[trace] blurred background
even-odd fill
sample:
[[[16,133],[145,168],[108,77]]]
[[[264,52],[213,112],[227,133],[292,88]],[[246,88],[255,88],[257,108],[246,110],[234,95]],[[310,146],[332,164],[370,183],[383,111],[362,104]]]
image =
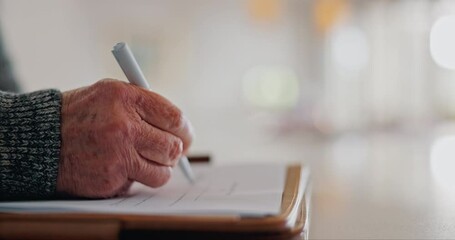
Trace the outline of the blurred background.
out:
[[[67,0],[0,0],[0,21],[3,38],[17,78],[24,92],[52,87],[67,90],[88,85],[107,77],[126,79],[109,51],[116,42],[123,41],[128,43],[137,57],[153,89],[175,102],[193,122],[196,130],[196,139],[190,151],[194,154],[211,154],[216,164],[231,164],[243,162],[302,162],[313,169],[314,190],[311,238],[455,238],[455,209],[451,207],[455,193],[455,108],[455,0],[234,0],[110,0],[87,1]]]

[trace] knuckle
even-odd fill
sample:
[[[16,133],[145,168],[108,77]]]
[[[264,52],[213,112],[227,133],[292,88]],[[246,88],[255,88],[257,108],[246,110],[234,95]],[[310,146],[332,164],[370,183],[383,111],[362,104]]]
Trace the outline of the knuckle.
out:
[[[116,80],[107,78],[103,78],[105,79],[102,79],[93,84],[93,87],[100,89],[108,89],[110,85],[116,84],[114,83],[118,81]]]
[[[99,93],[108,97],[113,100],[119,99],[123,99],[123,97],[125,97],[129,96],[128,85],[129,84],[124,83],[124,82],[112,79],[103,79],[94,84],[94,86],[99,92]]]
[[[143,92],[139,92],[139,94],[137,94],[136,99],[135,105],[140,106],[147,106],[150,100],[150,99],[147,98],[147,94],[146,96]]]
[[[176,130],[180,130],[183,126],[184,125],[183,114],[181,110],[175,107],[173,108],[171,108],[169,112],[169,118],[168,116],[169,122],[168,120],[169,125],[169,129]]]
[[[169,159],[172,160],[177,160],[182,153],[183,149],[183,144],[181,140],[177,138],[174,138],[170,141],[169,146]]]
[[[118,132],[122,134],[122,136],[131,136],[134,128],[133,127],[133,123],[127,119],[123,119],[118,121],[115,123],[116,129],[117,127]]]
[[[156,170],[155,176],[155,180],[152,187],[160,187],[167,183],[170,179],[171,176],[170,171],[169,169],[161,169],[157,171]]]
[[[117,81],[117,80],[109,78],[104,78],[100,80],[95,83],[95,85],[99,85],[108,84],[111,82],[113,82]]]
[[[171,135],[166,134],[162,134],[161,136],[156,139],[155,143],[157,147],[157,150],[168,160],[175,160],[179,155],[181,151],[180,149],[181,143],[180,139]]]

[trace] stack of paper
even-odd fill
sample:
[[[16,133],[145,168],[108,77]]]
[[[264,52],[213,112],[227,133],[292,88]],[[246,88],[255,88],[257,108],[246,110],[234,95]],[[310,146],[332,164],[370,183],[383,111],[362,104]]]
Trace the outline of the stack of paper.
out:
[[[174,175],[168,184],[158,189],[153,189],[138,183],[134,183],[127,196],[109,199],[97,200],[70,200],[38,201],[0,202],[0,212],[91,212],[141,214],[180,215],[184,214],[193,215],[224,215],[259,216],[274,215],[279,214],[286,175],[286,166],[276,165],[250,165],[215,167],[202,164],[194,166],[197,181],[191,185],[178,170],[174,171]]]

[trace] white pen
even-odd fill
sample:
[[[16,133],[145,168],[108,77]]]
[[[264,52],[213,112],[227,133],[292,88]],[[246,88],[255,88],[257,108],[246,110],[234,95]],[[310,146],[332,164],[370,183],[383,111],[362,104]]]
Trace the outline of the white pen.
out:
[[[116,44],[113,48],[112,52],[117,61],[130,83],[147,89],[151,89],[137,62],[131,51],[126,43],[121,42]],[[186,156],[182,156],[179,161],[179,165],[182,171],[186,177],[190,182],[190,183],[194,183],[194,175],[187,157]]]

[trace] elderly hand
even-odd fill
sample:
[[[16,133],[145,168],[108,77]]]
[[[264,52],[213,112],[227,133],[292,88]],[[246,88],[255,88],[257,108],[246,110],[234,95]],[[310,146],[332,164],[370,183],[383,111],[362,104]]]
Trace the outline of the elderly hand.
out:
[[[127,83],[113,80],[102,80],[91,86],[63,93],[61,134],[62,142],[57,184],[57,192],[69,195],[92,198],[102,198],[120,195],[126,192],[133,181],[138,181],[151,187],[160,187],[169,180],[172,170],[181,156],[186,152],[192,141],[192,128],[190,122],[186,120],[179,109],[163,97],[155,93]]]

